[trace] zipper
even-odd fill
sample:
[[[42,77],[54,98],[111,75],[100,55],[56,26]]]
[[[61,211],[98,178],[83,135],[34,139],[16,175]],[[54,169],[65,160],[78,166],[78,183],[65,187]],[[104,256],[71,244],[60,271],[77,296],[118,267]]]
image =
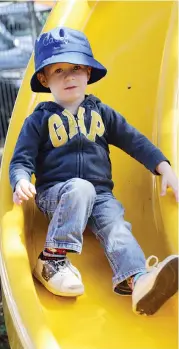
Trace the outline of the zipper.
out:
[[[81,178],[81,171],[82,155],[81,156],[82,143],[81,134],[78,122],[78,117],[77,115],[73,116],[75,117],[75,120],[78,128],[79,142],[79,146],[78,161],[78,177]]]

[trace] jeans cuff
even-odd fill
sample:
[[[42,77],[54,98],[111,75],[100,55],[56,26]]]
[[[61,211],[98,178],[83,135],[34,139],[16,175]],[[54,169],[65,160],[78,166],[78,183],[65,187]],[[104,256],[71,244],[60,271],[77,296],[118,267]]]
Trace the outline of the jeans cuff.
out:
[[[126,273],[113,277],[113,289],[119,284],[130,277],[136,274],[141,272],[146,273],[147,273],[147,271],[145,267],[141,268],[137,268]]]
[[[69,243],[59,243],[52,241],[53,242],[47,241],[46,240],[45,247],[46,248],[56,248],[70,250],[75,252],[79,254],[81,254],[82,248],[82,247],[77,244]]]

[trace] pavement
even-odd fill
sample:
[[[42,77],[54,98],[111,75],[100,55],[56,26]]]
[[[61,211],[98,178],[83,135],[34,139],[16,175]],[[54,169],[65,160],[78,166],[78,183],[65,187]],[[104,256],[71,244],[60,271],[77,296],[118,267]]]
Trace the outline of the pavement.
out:
[[[1,290],[1,284],[0,287],[0,349],[10,349],[10,346],[9,346],[7,334],[5,324],[3,313],[2,299]],[[1,165],[1,161],[3,149],[4,148],[0,147],[0,163]]]
[[[1,165],[1,161],[3,152],[3,147],[0,146],[0,163]]]
[[[0,349],[10,349],[10,348],[7,335],[5,324],[3,313],[2,301],[1,292],[1,287],[0,289]]]

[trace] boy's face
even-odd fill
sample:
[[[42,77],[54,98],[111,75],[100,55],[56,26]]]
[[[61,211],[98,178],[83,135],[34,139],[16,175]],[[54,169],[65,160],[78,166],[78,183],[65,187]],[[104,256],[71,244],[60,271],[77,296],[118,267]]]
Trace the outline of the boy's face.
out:
[[[84,97],[87,83],[90,78],[91,71],[91,67],[88,67],[83,65],[64,63],[54,63],[56,64],[51,64],[45,67],[43,73],[38,73],[37,76],[40,82],[44,87],[48,87],[51,91],[57,102],[66,103],[72,103],[79,99]]]

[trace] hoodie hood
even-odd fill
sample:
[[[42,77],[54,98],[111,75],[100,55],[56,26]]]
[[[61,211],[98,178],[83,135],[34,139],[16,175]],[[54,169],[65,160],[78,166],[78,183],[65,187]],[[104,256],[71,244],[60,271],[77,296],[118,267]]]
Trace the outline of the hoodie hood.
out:
[[[34,111],[47,110],[53,112],[54,112],[58,109],[60,109],[61,113],[64,109],[64,107],[63,107],[59,104],[55,102],[51,101],[47,102],[42,102],[37,105]],[[90,109],[92,109],[98,106],[99,103],[101,103],[101,100],[95,96],[91,94],[89,95],[85,95],[85,100],[84,98],[83,102],[79,105],[85,108],[86,107],[88,107]]]

